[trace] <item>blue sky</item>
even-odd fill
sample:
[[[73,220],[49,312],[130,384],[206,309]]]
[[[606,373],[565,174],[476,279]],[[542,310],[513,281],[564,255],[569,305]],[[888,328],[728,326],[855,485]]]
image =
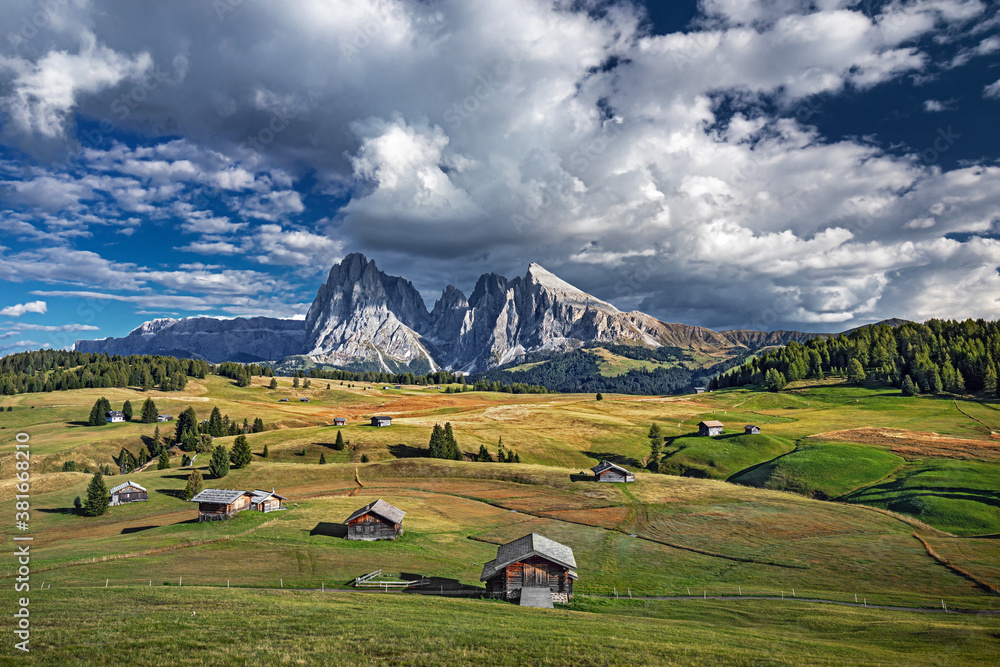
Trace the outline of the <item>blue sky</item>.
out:
[[[704,0],[698,3],[397,1],[181,2],[159,7],[123,1],[16,1],[0,7],[0,354],[40,346],[64,347],[77,338],[120,337],[146,319],[200,315],[302,317],[330,266],[349,252],[363,251],[383,269],[412,279],[430,305],[448,282],[469,293],[480,273],[522,274],[532,260],[623,310],[640,309],[664,320],[709,326],[837,331],[887,317],[997,317],[1000,313],[1000,132],[1000,9],[980,0],[859,1],[843,0]]]

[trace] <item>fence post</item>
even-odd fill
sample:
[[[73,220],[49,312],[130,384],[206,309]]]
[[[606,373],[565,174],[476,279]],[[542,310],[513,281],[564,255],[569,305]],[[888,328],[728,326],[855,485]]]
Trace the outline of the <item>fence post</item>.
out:
[[[793,597],[796,597],[795,590],[793,587],[792,591]]]
[[[687,587],[687,591],[689,598],[691,595],[690,587]]]
[[[106,589],[108,587],[109,579],[106,579],[106,587],[105,585]]]
[[[325,592],[325,582],[321,582],[321,591]]]
[[[279,584],[280,588],[283,588],[283,580],[281,577],[279,580]]]
[[[628,587],[628,594],[630,599],[632,599],[632,595],[630,587]]]
[[[742,596],[742,593],[741,586],[738,587],[739,591],[739,595]]]
[[[151,578],[149,581],[149,587],[151,587]]]
[[[182,586],[182,577],[179,577],[179,586]]]
[[[230,587],[230,581],[231,580],[227,579],[227,589],[231,588]]]

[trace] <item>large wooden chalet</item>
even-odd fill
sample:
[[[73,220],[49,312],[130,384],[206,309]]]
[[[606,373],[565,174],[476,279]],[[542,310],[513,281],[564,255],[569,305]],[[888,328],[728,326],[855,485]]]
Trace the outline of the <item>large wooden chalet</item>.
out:
[[[286,509],[282,503],[286,498],[278,494],[272,489],[271,493],[263,490],[255,490],[251,492],[250,509],[254,511],[268,512]]]
[[[253,494],[249,491],[228,489],[205,489],[189,501],[198,503],[198,521],[208,521],[228,519],[237,513],[250,507]]]
[[[724,426],[722,422],[715,420],[707,420],[699,423],[699,427],[698,436],[713,436],[722,435]]]
[[[403,532],[401,525],[405,512],[380,499],[357,510],[345,521],[348,529],[346,539],[370,541],[379,540],[396,540]]]
[[[388,416],[373,416],[370,422],[371,426],[378,427],[384,427],[391,426],[392,418]]]
[[[480,580],[486,582],[487,591],[509,600],[517,600],[527,607],[527,601],[538,599],[537,589],[548,589],[549,597],[543,600],[544,606],[551,606],[552,602],[568,602],[573,596],[573,583],[577,578],[575,557],[571,548],[536,533],[531,533],[509,543],[499,546],[496,559],[485,563]],[[524,592],[531,588],[530,594]]]
[[[619,482],[626,483],[635,481],[635,474],[622,467],[607,461],[603,461],[597,465],[590,469],[595,473],[595,481],[600,482]]]
[[[129,480],[114,487],[109,491],[110,495],[109,506],[116,506],[133,502],[148,501],[148,493],[145,488]]]

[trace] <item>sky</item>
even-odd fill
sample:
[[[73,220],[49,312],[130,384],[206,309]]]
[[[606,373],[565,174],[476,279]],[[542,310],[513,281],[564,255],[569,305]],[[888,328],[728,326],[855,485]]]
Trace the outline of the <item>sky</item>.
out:
[[[124,334],[145,320],[161,317],[303,316],[331,266],[349,252],[363,252],[385,271],[411,279],[430,306],[449,282],[469,294],[482,272],[521,276],[532,261],[622,310],[640,310],[663,320],[711,327],[837,331],[886,318],[1000,317],[1000,6],[983,0],[703,0],[696,2],[481,0],[182,0],[166,3],[100,0],[5,0],[0,12],[0,354]]]

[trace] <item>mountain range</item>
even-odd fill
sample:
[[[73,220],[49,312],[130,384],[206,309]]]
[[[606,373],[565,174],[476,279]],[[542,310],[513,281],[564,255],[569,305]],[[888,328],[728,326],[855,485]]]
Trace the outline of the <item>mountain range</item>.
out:
[[[683,353],[704,368],[767,347],[824,335],[789,331],[764,332],[747,330],[717,331],[701,327],[665,322],[639,311],[625,312],[569,284],[536,263],[530,264],[525,275],[509,279],[494,272],[480,276],[470,296],[449,284],[429,311],[411,281],[385,273],[363,255],[355,252],[332,267],[303,321],[259,317],[222,320],[213,318],[157,319],[144,323],[124,337],[76,341],[76,350],[113,354],[163,354],[221,362],[296,361],[357,371],[372,370],[420,373],[445,369],[474,373],[603,344],[653,349],[669,346]]]

